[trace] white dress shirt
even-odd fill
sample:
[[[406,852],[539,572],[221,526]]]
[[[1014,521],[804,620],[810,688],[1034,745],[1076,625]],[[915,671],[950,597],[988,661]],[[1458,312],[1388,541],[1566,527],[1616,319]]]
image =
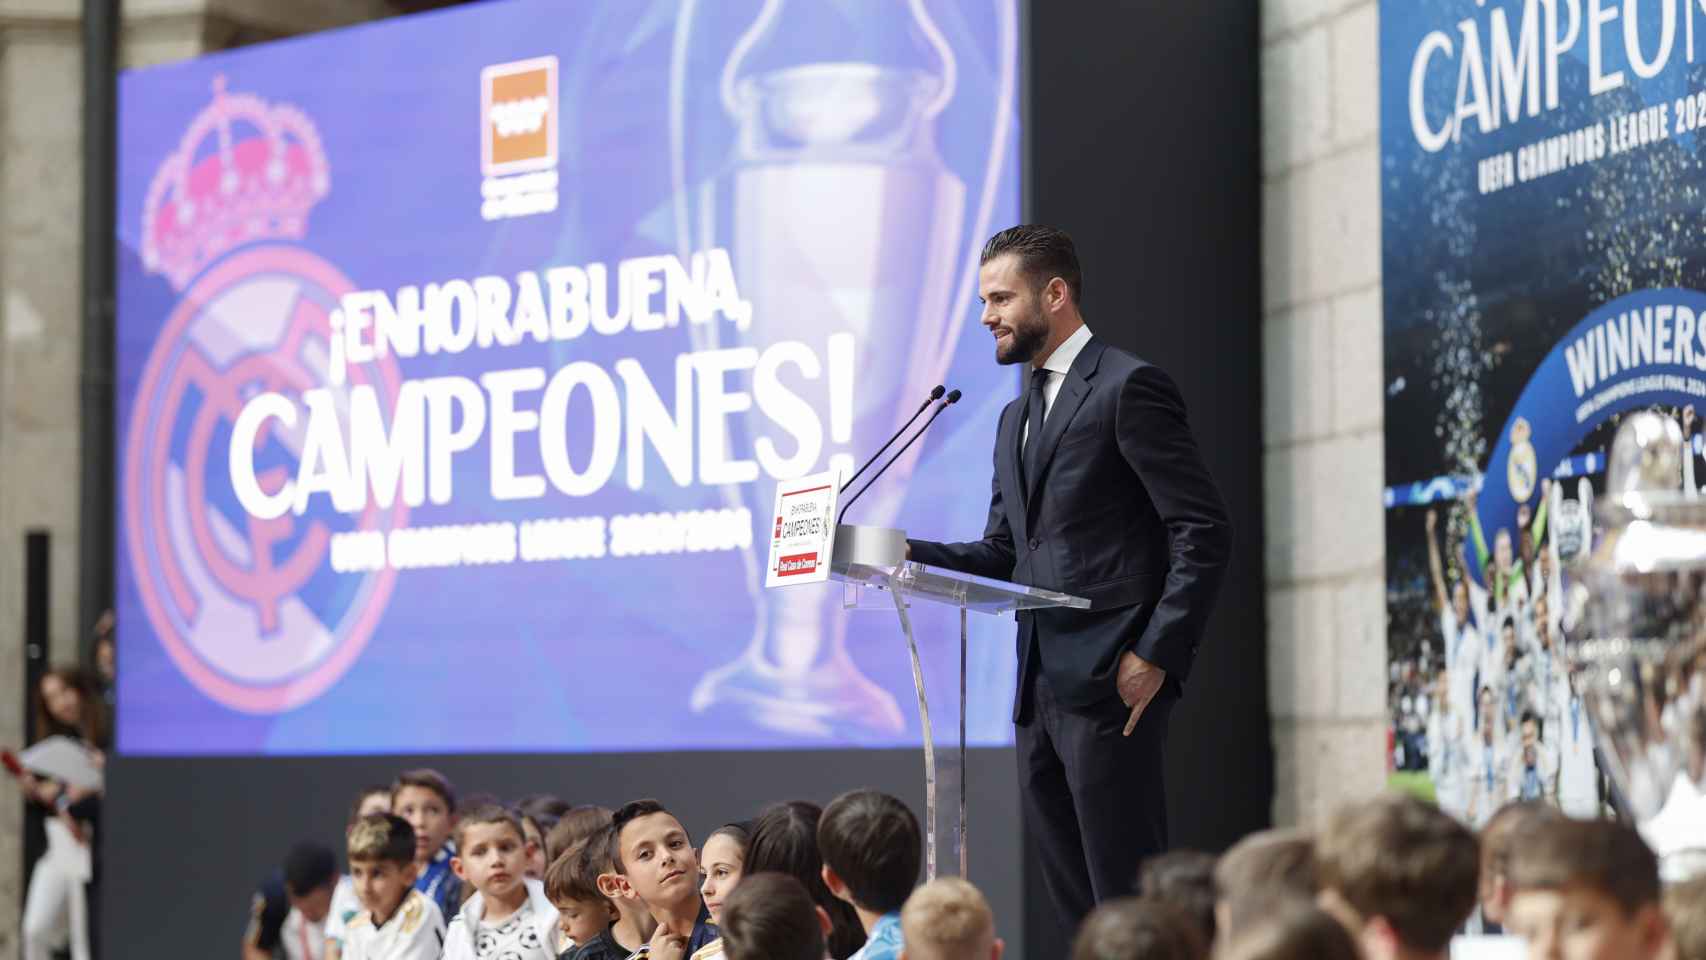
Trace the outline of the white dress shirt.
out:
[[[1071,368],[1079,354],[1093,335],[1087,325],[1081,325],[1077,330],[1058,346],[1040,367],[1049,373],[1043,387],[1045,420],[1064,382],[1064,376]],[[1021,425],[1021,451],[1028,442],[1029,419]],[[1028,380],[1024,389],[1031,389]]]

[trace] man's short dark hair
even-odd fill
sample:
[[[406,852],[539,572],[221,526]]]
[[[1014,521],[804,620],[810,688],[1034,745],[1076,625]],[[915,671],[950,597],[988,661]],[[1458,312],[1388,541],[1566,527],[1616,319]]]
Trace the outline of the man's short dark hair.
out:
[[[1633,827],[1611,820],[1560,819],[1537,823],[1523,832],[1511,852],[1508,882],[1513,891],[1559,889],[1572,885],[1587,887],[1614,899],[1628,915],[1660,901],[1661,885],[1657,858]]]
[[[1056,276],[1061,278],[1067,286],[1074,304],[1081,303],[1082,273],[1075,246],[1070,236],[1063,231],[1045,225],[1025,224],[1008,228],[992,236],[985,244],[980,259],[980,266],[1000,256],[1011,254],[1018,256],[1021,270],[1038,290]]]
[[[1145,899],[1167,903],[1175,907],[1181,915],[1193,923],[1203,938],[1204,943],[1213,943],[1215,936],[1215,888],[1214,875],[1217,858],[1210,854],[1198,851],[1179,850],[1148,857],[1140,866],[1138,877],[1138,894]]]
[[[1322,888],[1332,891],[1366,920],[1384,916],[1402,943],[1414,949],[1431,952],[1445,950],[1456,928],[1467,918],[1474,906],[1479,865],[1477,838],[1466,828],[1436,807],[1408,795],[1390,794],[1342,809],[1317,838],[1316,845]]]
[[[885,914],[901,909],[917,882],[922,859],[921,831],[914,813],[898,798],[873,790],[855,790],[838,796],[824,810],[817,827],[817,842],[822,861],[844,881],[853,900],[864,909]]]
[[[724,903],[720,931],[728,960],[822,960],[826,955],[826,944],[815,903],[803,884],[793,877],[779,872],[762,872],[744,877]]]
[[[283,863],[283,874],[287,891],[294,896],[302,896],[312,891],[335,883],[338,875],[336,859],[333,851],[321,844],[306,841],[297,844],[289,851]]]
[[[620,837],[623,830],[628,824],[643,817],[655,814],[669,814],[668,810],[658,800],[647,798],[628,802],[622,806],[613,814],[612,821],[613,834],[611,846],[611,857],[617,873],[626,873],[620,846]]]

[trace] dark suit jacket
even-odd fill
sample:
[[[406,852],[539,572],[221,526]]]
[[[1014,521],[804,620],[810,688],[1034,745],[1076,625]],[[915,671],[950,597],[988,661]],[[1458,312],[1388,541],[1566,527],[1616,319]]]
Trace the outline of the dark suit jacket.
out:
[[[1028,499],[1020,486],[1018,463],[1025,402],[1023,393],[1002,411],[995,449],[991,504],[983,539],[959,544],[909,540],[913,561],[1061,591],[1091,600],[1091,611],[1055,609],[1018,614],[1019,695],[1015,698],[1014,719],[1021,719],[1030,671],[1039,665],[1062,705],[1088,707],[1114,696],[1119,657],[1126,649],[1165,669],[1174,693],[1187,677],[1230,556],[1231,530],[1225,507],[1188,427],[1184,403],[1173,381],[1157,367],[1092,337],[1074,361],[1034,443],[1043,444]]]

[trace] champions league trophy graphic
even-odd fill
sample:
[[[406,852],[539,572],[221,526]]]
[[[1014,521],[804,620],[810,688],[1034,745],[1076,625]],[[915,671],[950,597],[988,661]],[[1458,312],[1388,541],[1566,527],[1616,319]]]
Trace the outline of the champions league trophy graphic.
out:
[[[1706,499],[1681,488],[1683,458],[1690,455],[1676,422],[1661,414],[1641,411],[1626,418],[1617,432],[1607,470],[1607,488],[1594,510],[1601,532],[1581,569],[1589,594],[1586,636],[1574,645],[1573,656],[1604,764],[1623,803],[1659,855],[1668,880],[1706,872]]]
[[[695,328],[696,348],[767,345],[786,340],[852,334],[856,368],[850,418],[838,428],[824,377],[804,383],[802,395],[828,416],[827,463],[844,477],[899,426],[947,371],[970,289],[954,297],[987,227],[988,203],[966,224],[967,184],[945,165],[936,144],[937,118],[956,94],[956,56],[919,0],[886,0],[849,7],[824,0],[768,0],[721,61],[720,75],[688,79],[689,59],[679,54],[673,68],[679,241],[685,250],[720,246],[729,251],[742,295],[753,305],[749,328]],[[734,708],[765,728],[805,735],[893,736],[905,727],[895,698],[861,674],[845,647],[848,622],[839,591],[828,589],[762,589],[774,483],[766,478],[726,493],[751,510],[757,530],[745,561],[755,609],[754,633],[740,657],[702,677],[691,697],[694,710]],[[733,144],[693,181],[683,172],[692,138],[679,120],[698,91],[700,112],[720,114],[733,128]],[[917,455],[915,446],[858,505],[858,522],[885,526],[898,514]],[[688,0],[678,27],[678,51],[689,46],[693,4]],[[745,423],[749,440],[766,426],[755,414]],[[987,149],[1001,150],[997,135]]]
[[[403,525],[407,512],[399,496],[388,510],[370,504],[359,516],[336,515],[317,497],[305,512],[258,519],[236,503],[233,461],[253,464],[253,480],[268,497],[295,479],[308,419],[300,398],[305,391],[326,386],[332,318],[340,297],[355,288],[340,271],[300,245],[310,210],[330,192],[330,169],[314,125],[302,111],[246,94],[227,93],[220,77],[210,106],[197,116],[150,182],[140,226],[142,264],[182,295],[161,328],[139,379],[124,446],[123,506],[130,570],[150,625],[178,669],[205,695],[235,710],[269,715],[298,706],[325,692],[353,663],[382,615],[393,586],[395,572],[342,573],[335,589],[303,589],[324,573],[332,534],[355,530],[388,530]],[[346,437],[350,387],[371,383],[388,420],[401,376],[389,357],[348,369],[347,384],[330,392]],[[283,395],[296,407],[294,422],[272,417],[262,427],[251,450],[232,450],[232,427],[245,403],[262,392]]]

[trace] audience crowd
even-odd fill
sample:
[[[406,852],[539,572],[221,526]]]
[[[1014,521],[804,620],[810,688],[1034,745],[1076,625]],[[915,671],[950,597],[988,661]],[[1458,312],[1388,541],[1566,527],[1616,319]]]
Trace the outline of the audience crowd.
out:
[[[534,795],[507,804],[490,797],[461,798],[446,776],[421,768],[352,797],[342,854],[308,841],[293,847],[255,898],[244,959],[429,960],[680,960],[721,957],[731,960],[1000,960],[1004,950],[989,903],[973,884],[954,877],[919,885],[923,839],[915,813],[895,797],[867,789],[843,794],[824,807],[802,801],[783,802],[698,837],[659,801],[641,798],[613,810]],[[1397,960],[1441,958],[1480,942],[1539,960],[1706,960],[1706,878],[1662,888],[1658,861],[1634,829],[1615,820],[1572,818],[1548,802],[1515,800],[1496,811],[1478,833],[1434,804],[1397,792],[1341,809],[1318,834],[1283,828],[1251,835],[1220,856],[1181,850],[1148,859],[1133,880],[1133,895],[1098,905],[1061,952],[1075,960]]]

